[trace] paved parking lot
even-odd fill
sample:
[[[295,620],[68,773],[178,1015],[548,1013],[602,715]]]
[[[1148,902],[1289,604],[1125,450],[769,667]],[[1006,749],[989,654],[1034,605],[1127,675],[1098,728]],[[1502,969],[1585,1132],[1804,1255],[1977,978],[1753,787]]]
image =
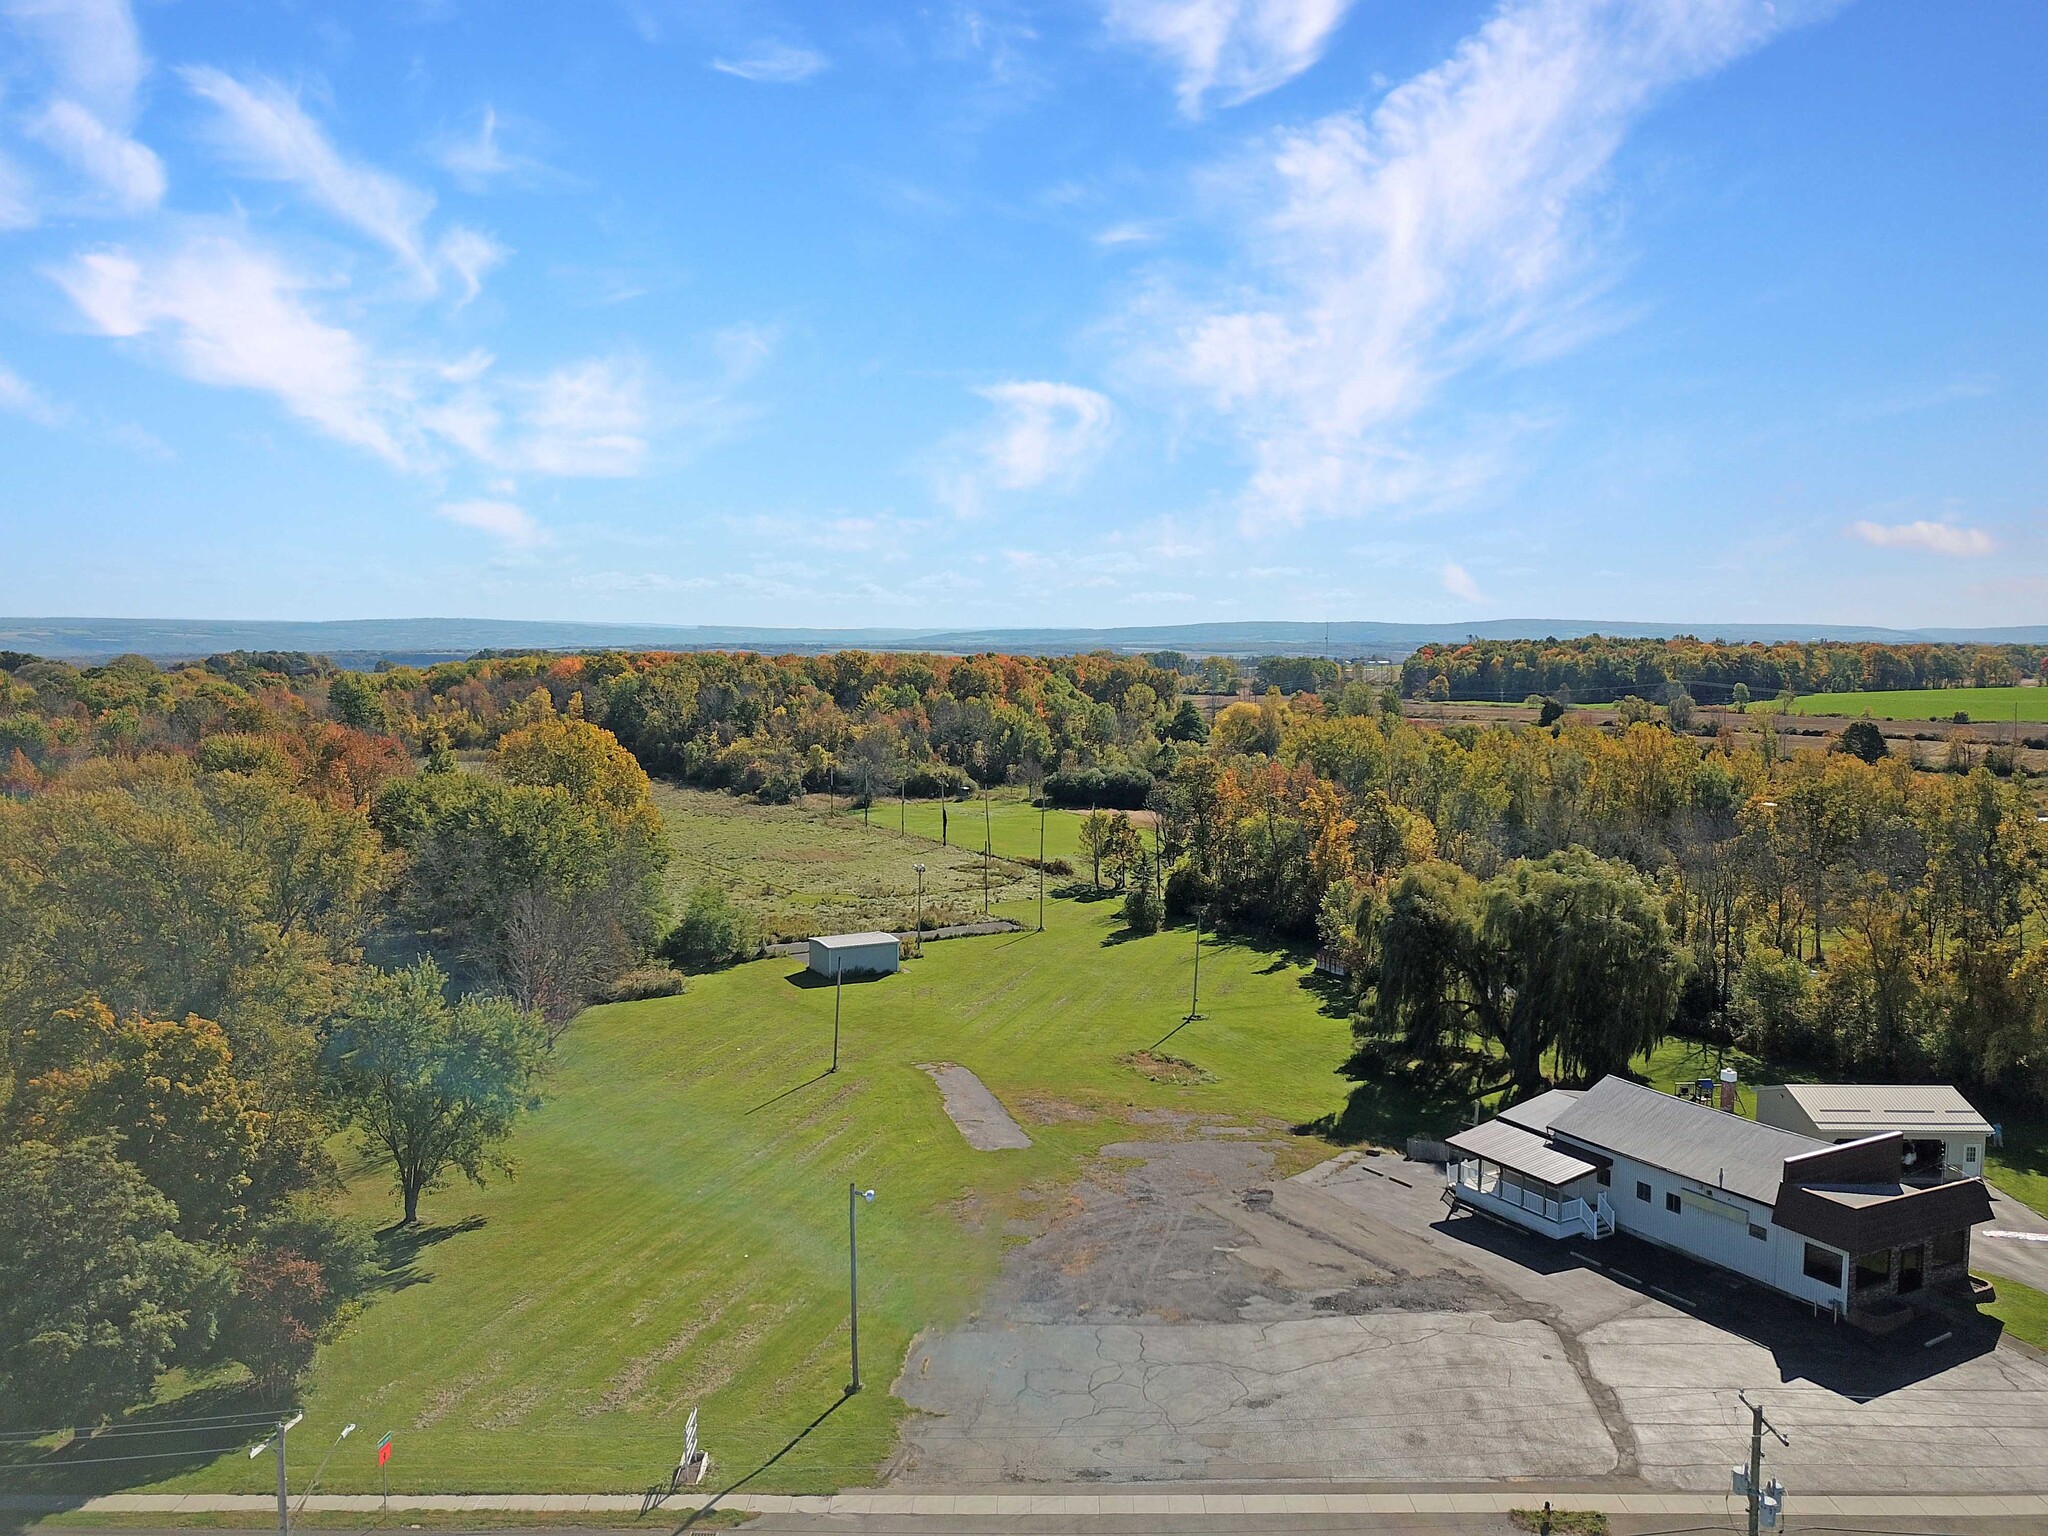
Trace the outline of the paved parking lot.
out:
[[[1258,1141],[1201,1136],[1114,1149],[1132,1163],[1084,1188],[1065,1220],[1021,1249],[976,1323],[920,1339],[895,1390],[917,1409],[893,1473],[902,1485],[1033,1481],[1275,1478],[1453,1482],[1519,1478],[1708,1491],[1725,1487],[1728,1467],[1746,1456],[1749,1417],[1737,1393],[1759,1397],[1793,1444],[1772,1448],[1769,1470],[1807,1492],[2000,1493],[2048,1490],[2048,1361],[1998,1340],[1989,1320],[1928,1321],[1880,1341],[1814,1318],[1806,1309],[1625,1237],[1562,1246],[1441,1205],[1441,1180],[1430,1167],[1348,1155],[1293,1179],[1273,1181]]]

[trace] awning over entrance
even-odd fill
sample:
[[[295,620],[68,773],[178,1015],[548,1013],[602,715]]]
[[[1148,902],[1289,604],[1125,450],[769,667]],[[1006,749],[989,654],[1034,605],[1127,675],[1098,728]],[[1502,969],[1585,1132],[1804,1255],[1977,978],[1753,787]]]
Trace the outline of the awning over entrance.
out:
[[[1446,1139],[1450,1149],[1469,1157],[1481,1158],[1548,1185],[1562,1186],[1596,1172],[1596,1165],[1554,1148],[1546,1139],[1497,1119],[1461,1132]]]

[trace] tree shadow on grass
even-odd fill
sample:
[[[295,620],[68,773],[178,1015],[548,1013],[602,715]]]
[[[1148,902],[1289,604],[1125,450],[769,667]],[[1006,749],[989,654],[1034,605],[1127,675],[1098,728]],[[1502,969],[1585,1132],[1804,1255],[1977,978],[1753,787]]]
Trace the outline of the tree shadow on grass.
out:
[[[472,1214],[458,1221],[446,1223],[416,1223],[412,1226],[394,1225],[378,1232],[375,1236],[383,1273],[366,1288],[369,1294],[395,1292],[428,1282],[430,1278],[420,1272],[417,1261],[424,1251],[454,1237],[481,1229],[487,1224],[484,1216]]]
[[[66,1443],[0,1443],[0,1493],[68,1500],[152,1484],[206,1467],[223,1456],[241,1457],[271,1431],[281,1412],[277,1404],[260,1396],[245,1376],[202,1387],[167,1402],[135,1411],[94,1434],[83,1433]],[[0,1511],[0,1532],[16,1532],[40,1517],[37,1511]]]
[[[1296,1127],[1297,1133],[1318,1135],[1344,1146],[1364,1142],[1399,1147],[1412,1135],[1438,1139],[1469,1124],[1473,1101],[1501,1089],[1507,1078],[1500,1061],[1475,1054],[1457,1056],[1443,1063],[1425,1064],[1399,1058],[1398,1050],[1370,1042],[1357,1051],[1342,1071],[1357,1082],[1342,1109]]]

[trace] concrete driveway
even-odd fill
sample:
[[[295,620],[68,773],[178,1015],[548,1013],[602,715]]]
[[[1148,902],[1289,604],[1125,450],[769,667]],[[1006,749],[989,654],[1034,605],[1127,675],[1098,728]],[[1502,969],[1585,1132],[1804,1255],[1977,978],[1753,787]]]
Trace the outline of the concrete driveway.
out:
[[[1879,1341],[1816,1319],[1807,1310],[1626,1238],[1564,1246],[1467,1214],[1447,1216],[1434,1168],[1348,1154],[1291,1179],[1271,1180],[1263,1142],[1197,1134],[1112,1149],[1119,1160],[1081,1190],[1065,1219],[1020,1249],[976,1322],[918,1339],[895,1390],[916,1409],[892,1472],[900,1484],[1285,1478],[1385,1482],[1544,1479],[1696,1490],[1725,1488],[1729,1467],[1747,1457],[1749,1415],[1737,1393],[1759,1397],[1793,1445],[1771,1448],[1768,1470],[1806,1492],[2029,1492],[2048,1489],[2048,1362],[1998,1339],[1989,1320],[1932,1321]]]
[[[2006,1276],[2048,1293],[2048,1221],[2019,1201],[1990,1186],[1994,1217],[1973,1230],[1971,1266],[1994,1276]]]

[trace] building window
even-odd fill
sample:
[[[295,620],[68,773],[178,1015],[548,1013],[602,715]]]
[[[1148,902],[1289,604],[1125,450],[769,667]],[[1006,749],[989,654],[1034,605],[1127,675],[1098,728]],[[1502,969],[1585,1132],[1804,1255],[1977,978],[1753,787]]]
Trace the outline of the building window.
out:
[[[1975,1144],[1969,1144],[1965,1150],[1965,1158],[1966,1164],[1975,1164],[1978,1159],[1978,1149]]]
[[[1890,1283],[1891,1255],[1889,1249],[1856,1256],[1854,1272],[1854,1289],[1864,1291],[1888,1288]]]
[[[1638,1181],[1636,1185],[1636,1197],[1639,1201],[1648,1202],[1651,1198],[1651,1186],[1646,1182]]]
[[[1758,1240],[1768,1240],[1768,1228],[1752,1222],[1748,1226],[1749,1237]]]
[[[1840,1288],[1842,1277],[1842,1255],[1832,1250],[1809,1242],[1804,1246],[1803,1272],[1806,1277],[1834,1288]]]
[[[1967,1229],[1937,1235],[1932,1239],[1930,1261],[1933,1265],[1958,1265],[1964,1262],[1967,1248]]]
[[[1680,1195],[1674,1191],[1665,1193],[1664,1204],[1668,1213],[1677,1214],[1681,1212],[1682,1206]]]

